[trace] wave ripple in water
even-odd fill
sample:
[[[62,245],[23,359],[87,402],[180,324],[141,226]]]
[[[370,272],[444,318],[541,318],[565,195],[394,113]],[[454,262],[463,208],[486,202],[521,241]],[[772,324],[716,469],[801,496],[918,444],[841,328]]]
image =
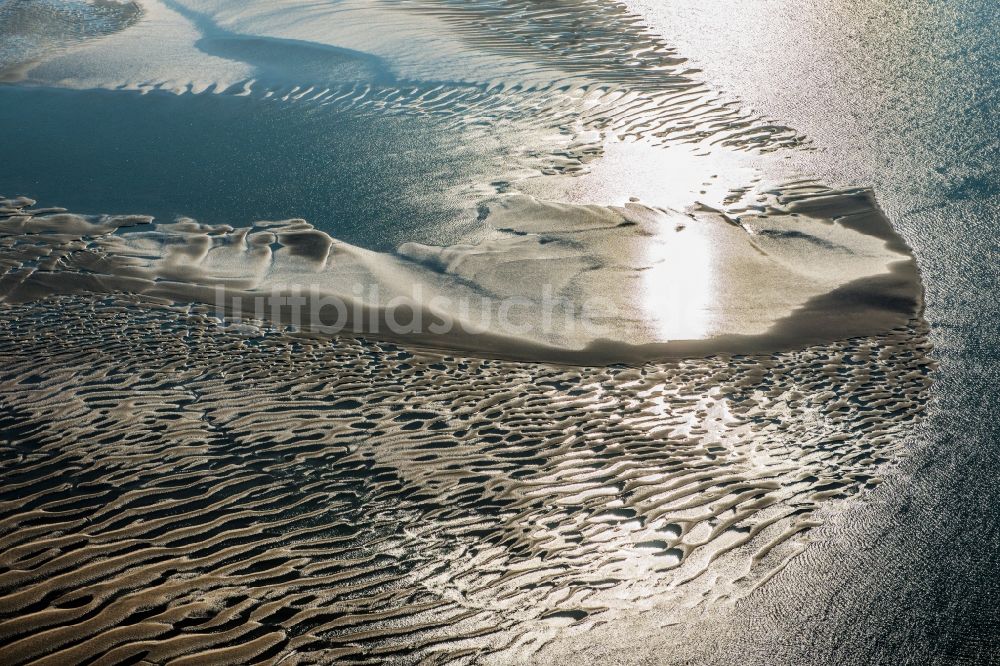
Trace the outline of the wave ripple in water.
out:
[[[89,2],[82,0],[35,0],[28,2],[13,0],[1,0],[0,5],[0,23],[3,27],[3,40],[0,44],[0,81],[19,78],[35,59],[52,55],[82,42],[123,30],[138,21],[143,13],[136,2],[119,2],[112,0]]]

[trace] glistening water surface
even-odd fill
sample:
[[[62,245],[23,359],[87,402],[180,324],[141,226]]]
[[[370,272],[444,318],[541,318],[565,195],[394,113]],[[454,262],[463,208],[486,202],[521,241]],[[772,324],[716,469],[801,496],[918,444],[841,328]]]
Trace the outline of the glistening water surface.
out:
[[[190,215],[202,221],[113,233],[118,226],[147,220],[65,217],[21,201],[4,201],[0,325],[4,547],[0,577],[0,661],[12,663],[328,660],[580,663],[982,663],[996,658],[997,374],[997,9],[988,3],[726,2],[419,2],[149,2],[51,13],[52,2],[18,3],[17,36],[33,50],[2,53],[0,191],[83,213]],[[562,366],[481,358],[501,349],[452,341],[433,353],[415,339],[300,338],[265,322],[231,325],[197,303],[198,290],[220,279],[251,292],[288,279],[343,286],[360,279],[397,289],[418,282],[447,295],[522,296],[548,281],[572,304],[603,294],[615,339],[603,352],[637,367]],[[626,357],[636,340],[672,338],[678,330],[697,331],[706,347],[679,360]],[[777,348],[773,325],[801,312],[821,315],[827,338],[792,337]],[[722,332],[765,330],[752,354],[727,353]],[[926,312],[915,280],[885,286],[909,260],[908,243],[922,273]],[[582,340],[545,330],[547,344],[569,348]],[[527,336],[500,355],[527,359]]]
[[[461,186],[477,179],[488,182],[503,169],[492,157],[488,136],[476,144],[461,143],[458,137],[417,118],[359,116],[303,103],[289,105],[229,95],[116,92],[4,87],[0,91],[0,140],[15,158],[0,164],[0,178],[8,192],[30,192],[38,199],[83,213],[145,213],[167,222],[186,215],[207,223],[239,225],[255,220],[304,217],[341,239],[387,250],[407,240],[450,244],[469,231],[476,218],[475,201],[461,195]]]
[[[928,321],[940,369],[935,378],[931,412],[904,462],[876,492],[817,531],[819,541],[763,589],[737,605],[736,609],[688,630],[647,629],[663,637],[638,659],[655,659],[669,649],[697,660],[752,663],[996,663],[998,656],[998,513],[1000,460],[997,395],[1000,232],[1000,114],[998,104],[1000,53],[995,38],[1000,22],[996,3],[965,1],[944,4],[836,2],[753,2],[735,8],[728,2],[630,2],[711,77],[759,108],[810,134],[823,149],[810,158],[812,172],[843,180],[870,183],[898,229],[915,251],[926,284]],[[593,640],[613,649],[632,645],[627,632],[617,639],[610,632]]]

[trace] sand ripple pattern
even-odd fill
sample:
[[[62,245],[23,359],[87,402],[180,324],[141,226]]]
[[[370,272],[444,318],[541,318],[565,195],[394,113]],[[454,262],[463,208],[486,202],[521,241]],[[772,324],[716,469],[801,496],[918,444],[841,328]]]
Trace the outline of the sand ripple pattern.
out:
[[[559,0],[544,2],[529,0],[489,0],[473,2],[466,0],[383,0],[384,4],[434,16],[454,25],[463,37],[480,49],[521,57],[532,62],[586,75],[610,82],[623,83],[638,87],[656,87],[664,81],[684,82],[683,75],[693,70],[681,68],[687,61],[644,24],[642,18],[632,13],[623,4],[598,0]]]
[[[224,330],[214,319],[177,306],[75,296],[0,309],[0,659],[4,664],[277,663],[464,661],[491,656],[499,662],[522,662],[557,631],[581,631],[622,609],[673,603],[679,608],[739,596],[801,549],[818,507],[877,484],[879,465],[892,458],[925,404],[929,369],[921,324],[879,337],[767,356],[713,358],[637,368],[575,368],[441,356],[352,338],[312,343],[277,332]]]
[[[231,94],[250,95],[281,102],[308,102],[340,112],[376,112],[380,114],[411,116],[437,121],[447,129],[485,131],[503,123],[514,123],[519,132],[557,129],[586,147],[592,156],[599,155],[602,142],[607,139],[625,142],[643,141],[655,145],[690,145],[708,148],[716,146],[737,150],[764,153],[805,145],[806,140],[793,129],[761,119],[741,109],[737,102],[722,100],[702,86],[686,80],[653,91],[613,88],[593,83],[569,84],[558,82],[544,85],[498,84],[466,85],[407,83],[397,86],[379,86],[367,83],[272,86],[250,80],[225,91]],[[160,84],[142,84],[141,90],[158,90]]]
[[[179,72],[168,80],[119,80],[112,72],[106,86],[147,91],[204,92],[247,95],[290,103],[314,102],[338,111],[412,116],[436,120],[455,130],[502,133],[557,129],[598,151],[603,140],[646,141],[657,145],[682,143],[763,152],[802,145],[806,140],[796,131],[744,109],[704,83],[681,56],[619,4],[597,1],[536,3],[520,0],[400,2],[385,0],[376,7],[406,16],[433,17],[469,45],[455,54],[456,60],[481,58],[483,53],[493,53],[521,64],[522,77],[500,68],[495,72],[478,71],[476,81],[464,81],[395,78],[391,61],[358,52],[351,55],[325,44],[231,32],[212,17],[175,2],[169,5],[192,21],[205,37],[192,46],[205,54],[243,63],[257,74],[234,85],[197,79],[197,72]],[[336,26],[345,21],[378,20],[367,4],[345,7],[316,4],[302,10],[312,23]],[[529,143],[546,156],[553,152],[546,134]],[[398,65],[421,61],[427,54],[402,51]],[[155,52],[134,55],[155,60]]]
[[[528,0],[489,0],[477,3],[460,0],[385,0],[388,5],[436,17],[452,25],[474,48],[521,58],[539,67],[549,67],[569,75],[568,79],[555,82],[549,91],[539,91],[558,100],[568,94],[583,97],[580,112],[582,122],[623,140],[647,139],[656,142],[698,142],[766,152],[802,144],[805,139],[789,128],[740,109],[735,100],[727,100],[696,77],[699,72],[622,4],[596,0],[561,0],[541,3]]]

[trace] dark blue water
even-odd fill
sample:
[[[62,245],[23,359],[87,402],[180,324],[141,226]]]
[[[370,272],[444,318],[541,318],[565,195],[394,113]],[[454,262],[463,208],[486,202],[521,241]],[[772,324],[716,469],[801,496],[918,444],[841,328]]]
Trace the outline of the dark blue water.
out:
[[[724,663],[909,664],[1000,663],[1000,397],[1000,319],[997,239],[1000,232],[1000,201],[995,184],[983,198],[952,197],[946,205],[908,214],[904,220],[921,253],[928,298],[927,316],[939,366],[929,417],[907,445],[907,454],[881,487],[818,531],[817,542],[764,589],[745,600],[723,619],[706,627],[705,643],[716,645]],[[979,175],[996,183],[997,170],[985,168]]]
[[[788,589],[762,598],[783,600],[753,611],[755,616],[778,618],[789,659],[833,663],[1000,663],[1000,359],[1000,55],[995,37],[1000,29],[996,3],[949,3],[952,31],[938,33],[950,46],[931,50],[929,62],[916,62],[872,83],[872,94],[890,96],[899,89],[908,92],[898,106],[890,106],[869,121],[879,132],[873,134],[871,164],[880,166],[870,174],[899,229],[915,249],[927,287],[927,316],[940,365],[933,410],[898,474],[865,506],[840,518],[826,533],[829,539],[809,558],[796,563],[787,573]],[[761,642],[760,659],[774,648]]]
[[[375,249],[390,249],[405,241],[451,243],[476,225],[475,202],[456,188],[479,177],[489,183],[488,170],[499,168],[487,144],[463,142],[463,136],[412,118],[338,111],[305,103],[286,103],[226,95],[78,91],[0,86],[0,141],[6,158],[0,161],[0,193],[8,196],[27,194],[44,205],[60,206],[82,213],[143,213],[167,222],[178,216],[191,216],[203,222],[244,226],[253,220],[303,217],[338,238]]]

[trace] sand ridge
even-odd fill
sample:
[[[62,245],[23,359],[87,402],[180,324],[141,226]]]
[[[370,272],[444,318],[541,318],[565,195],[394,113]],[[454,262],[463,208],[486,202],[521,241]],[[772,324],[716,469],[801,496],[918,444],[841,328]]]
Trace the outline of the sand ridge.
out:
[[[923,292],[912,257],[865,190],[839,192],[811,185],[769,195],[773,203],[730,213],[701,207],[685,213],[631,203],[621,207],[551,204],[518,194],[495,199],[485,219],[499,234],[477,243],[442,247],[405,243],[394,253],[380,253],[339,241],[302,220],[255,223],[251,226],[204,225],[189,219],[154,225],[144,216],[78,216],[62,212],[34,213],[25,200],[5,200],[0,227],[7,248],[0,297],[12,304],[58,294],[127,292],[216,307],[220,318],[233,321],[266,320],[323,336],[347,332],[442,349],[473,351],[498,357],[585,363],[637,363],[660,358],[787,349],[893,330],[921,313]]]

